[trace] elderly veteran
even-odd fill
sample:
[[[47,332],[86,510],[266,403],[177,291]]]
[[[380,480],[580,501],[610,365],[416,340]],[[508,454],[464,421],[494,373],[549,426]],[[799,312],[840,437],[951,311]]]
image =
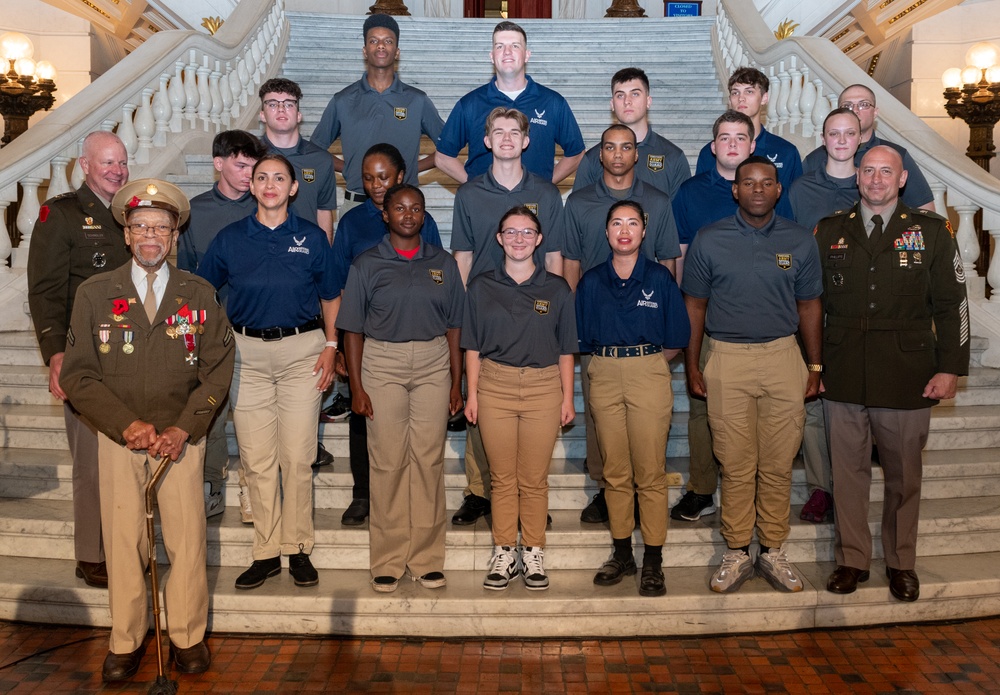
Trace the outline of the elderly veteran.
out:
[[[165,456],[175,460],[164,476],[158,494],[162,534],[171,569],[165,589],[166,620],[175,667],[183,673],[204,673],[211,658],[204,640],[208,610],[206,567],[206,524],[202,496],[202,476],[206,434],[216,410],[225,397],[232,376],[234,344],[230,326],[210,284],[169,264],[166,260],[189,213],[189,203],[177,186],[146,178],[123,186],[112,199],[112,212],[125,227],[125,241],[131,248],[132,262],[83,282],[77,292],[60,383],[76,407],[99,431],[99,466],[104,544],[107,557],[111,621],[110,649],[101,672],[105,682],[126,680],[137,672],[148,627],[147,591],[144,576],[149,557],[145,536],[144,490],[156,465],[152,461]]]

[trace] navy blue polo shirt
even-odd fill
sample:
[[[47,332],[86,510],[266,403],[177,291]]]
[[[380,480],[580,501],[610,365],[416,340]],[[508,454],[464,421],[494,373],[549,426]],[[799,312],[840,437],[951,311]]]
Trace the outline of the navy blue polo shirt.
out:
[[[338,222],[333,244],[333,263],[332,270],[339,293],[345,286],[350,266],[357,256],[378,244],[388,232],[382,213],[369,198],[362,204],[351,208]],[[437,224],[429,212],[425,212],[424,224],[421,230],[421,236],[424,242],[438,246],[442,245]]]
[[[260,223],[255,216],[249,216],[224,228],[211,243],[196,273],[217,288],[229,284],[227,314],[232,324],[257,329],[300,326],[320,315],[320,299],[331,300],[339,295],[330,267],[332,263],[332,251],[325,232],[316,225],[291,213],[286,221],[273,230]]]
[[[739,212],[702,229],[691,244],[685,260],[682,289],[685,294],[708,300],[705,330],[713,339],[735,343],[762,343],[793,335],[798,329],[798,312],[796,302],[818,298],[822,292],[822,277],[817,244],[811,232],[790,220],[774,215],[764,227],[757,229],[748,224]]]
[[[844,178],[836,178],[829,176],[824,167],[805,174],[794,182],[789,193],[789,199],[793,209],[794,219],[797,223],[811,230],[815,227],[819,220],[839,210],[850,209],[860,198],[855,176]]]
[[[479,351],[481,357],[509,366],[543,368],[557,365],[560,355],[571,355],[577,352],[577,340],[574,296],[565,280],[539,266],[527,281],[517,285],[502,266],[471,279],[468,285],[461,339],[462,349]]]
[[[484,174],[492,164],[492,154],[484,142],[486,118],[495,107],[516,108],[529,118],[530,146],[522,153],[522,162],[529,171],[549,181],[553,175],[556,144],[560,145],[565,156],[571,157],[582,153],[585,147],[581,131],[567,102],[560,94],[533,81],[530,76],[526,76],[528,86],[514,101],[496,87],[496,76],[488,83],[466,94],[454,106],[437,142],[437,150],[446,156],[457,157],[464,146],[469,145],[465,168],[469,179]]]
[[[635,167],[635,174],[638,179],[673,197],[682,183],[691,177],[690,165],[684,152],[673,143],[656,133],[652,129],[648,129],[646,137],[637,144],[638,161]],[[594,183],[603,178],[603,168],[600,161],[600,143],[588,149],[575,174],[573,188],[574,192]]]
[[[874,132],[868,142],[861,144],[854,157],[855,165],[860,166],[861,159],[868,150],[876,146],[883,145],[891,147],[897,150],[903,159],[903,167],[908,173],[907,181],[900,194],[900,200],[909,207],[918,208],[933,201],[933,194],[927,181],[919,167],[905,148],[888,140],[880,139]],[[825,147],[821,145],[805,157],[804,168],[806,173],[818,169],[824,169],[827,158]]]
[[[640,254],[631,275],[626,281],[619,278],[613,267],[613,257],[584,274],[577,288],[576,299],[576,314],[580,353],[588,354],[598,347],[649,344],[660,346],[667,349],[686,348],[690,339],[690,324],[681,293],[671,272]]]
[[[752,155],[765,157],[770,161],[774,163],[778,171],[779,182],[785,190],[803,173],[802,160],[798,150],[792,143],[762,127],[760,132],[755,139],[755,147]],[[716,158],[711,149],[711,142],[701,149],[696,166],[696,175],[715,168]]]
[[[732,191],[733,181],[726,180],[718,172],[717,168],[713,166],[710,170],[696,175],[682,184],[673,200],[673,211],[680,244],[691,244],[695,236],[701,228],[736,213],[738,205]],[[775,209],[776,214],[791,219],[793,214],[787,193],[784,188]]]

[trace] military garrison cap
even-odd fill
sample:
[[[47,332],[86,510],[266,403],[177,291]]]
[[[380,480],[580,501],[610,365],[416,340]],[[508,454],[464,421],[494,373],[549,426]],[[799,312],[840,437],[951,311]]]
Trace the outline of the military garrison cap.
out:
[[[147,178],[133,181],[123,186],[115,195],[112,201],[111,208],[116,219],[127,225],[127,213],[134,209],[149,208],[160,209],[172,212],[178,216],[178,229],[187,221],[190,211],[190,204],[184,193],[176,185],[157,179]]]

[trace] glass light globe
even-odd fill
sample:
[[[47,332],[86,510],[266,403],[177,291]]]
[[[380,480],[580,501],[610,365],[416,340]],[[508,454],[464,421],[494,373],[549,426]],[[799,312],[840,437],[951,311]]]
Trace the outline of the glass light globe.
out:
[[[15,70],[19,75],[27,77],[28,76],[34,76],[36,67],[35,62],[30,58],[21,58],[15,62]]]
[[[54,81],[57,73],[53,65],[48,61],[39,61],[35,67],[35,73],[38,79],[43,80],[49,80]]]
[[[980,42],[972,46],[968,51],[966,55],[966,61],[968,65],[977,67],[981,70],[989,68],[997,64],[1000,57],[1000,49],[994,44],[987,42]]]
[[[993,84],[1000,82],[1000,66],[993,66],[987,70],[987,81]]]
[[[971,65],[962,70],[961,76],[963,84],[976,84],[980,81],[982,74],[982,70]]]
[[[0,36],[0,54],[8,61],[15,61],[22,58],[30,58],[33,54],[33,44],[27,36],[17,32],[6,32]]]
[[[962,86],[962,70],[958,68],[950,68],[943,73],[942,78],[942,84],[946,89],[959,88]]]

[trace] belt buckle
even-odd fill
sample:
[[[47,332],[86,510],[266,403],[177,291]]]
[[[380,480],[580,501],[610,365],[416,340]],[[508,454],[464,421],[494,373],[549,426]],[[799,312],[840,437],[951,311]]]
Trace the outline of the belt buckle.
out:
[[[283,333],[281,327],[273,327],[271,328],[266,328],[261,330],[261,339],[266,342],[279,341],[283,338]]]
[[[615,346],[611,346],[613,347],[608,348],[609,356],[613,358],[617,358],[619,357],[618,352],[619,348]]]

